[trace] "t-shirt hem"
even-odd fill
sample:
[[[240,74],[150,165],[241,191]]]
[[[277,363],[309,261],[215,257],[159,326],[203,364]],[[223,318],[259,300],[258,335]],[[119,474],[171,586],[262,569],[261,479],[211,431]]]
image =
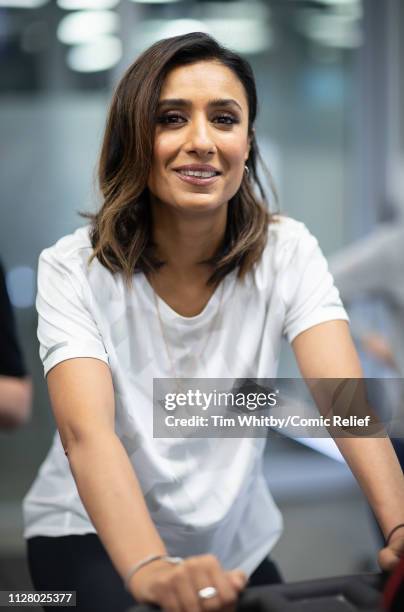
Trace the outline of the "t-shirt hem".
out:
[[[271,539],[270,543],[266,542],[262,546],[255,550],[253,555],[252,555],[240,564],[239,567],[241,569],[250,577],[258,567],[264,559],[268,557],[282,534],[283,530],[283,525],[277,532],[273,533]]]
[[[26,528],[23,533],[24,539],[29,539],[33,537],[63,537],[71,535],[84,535],[88,534],[97,533],[95,529],[90,527],[86,527],[79,529],[62,529],[57,527],[55,528]]]

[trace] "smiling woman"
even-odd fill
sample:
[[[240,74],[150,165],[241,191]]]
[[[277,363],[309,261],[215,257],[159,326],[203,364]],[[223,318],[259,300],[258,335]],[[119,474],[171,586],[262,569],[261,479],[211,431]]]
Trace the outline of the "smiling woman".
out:
[[[102,149],[99,174],[103,203],[91,223],[42,252],[39,263],[37,308],[40,351],[58,430],[51,449],[24,502],[25,531],[32,579],[37,590],[76,590],[79,611],[124,612],[134,600],[156,603],[169,612],[233,611],[248,574],[250,585],[280,581],[280,575],[268,556],[282,531],[282,518],[268,490],[262,470],[264,438],[154,438],[153,433],[153,383],[155,378],[275,378],[283,335],[292,343],[302,374],[307,378],[361,377],[361,368],[348,331],[345,312],[318,243],[301,222],[269,214],[257,171],[258,152],[254,130],[257,100],[253,74],[248,62],[199,32],[159,41],[138,58],[123,77],[112,100]],[[384,532],[392,535],[381,559],[385,567],[394,565],[403,547],[404,499],[402,475],[388,440],[350,440],[338,443],[368,496]]]
[[[159,201],[171,205],[192,210],[209,211],[211,215],[215,209],[225,207],[238,190],[243,178],[244,166],[249,156],[250,140],[248,133],[248,103],[244,87],[231,69],[216,61],[203,61],[187,66],[176,67],[169,73],[162,88],[159,108],[167,108],[163,115],[159,109],[158,125],[155,136],[152,165],[148,183],[154,205]],[[169,99],[173,92],[183,93],[189,98]],[[194,185],[196,189],[186,190],[178,182],[177,178],[190,185]],[[212,90],[222,95],[222,100],[210,100]],[[204,88],[199,87],[202,80]]]
[[[176,245],[182,247],[177,259],[190,264],[187,276],[189,281],[196,272],[200,278],[202,267],[209,270],[206,283],[215,285],[237,266],[239,277],[243,276],[260,257],[266,242],[268,223],[271,219],[264,191],[257,174],[257,162],[261,161],[264,170],[269,174],[259,155],[253,128],[257,111],[257,96],[253,74],[247,62],[206,35],[195,33],[165,40],[155,44],[141,55],[125,74],[113,98],[101,155],[100,183],[104,201],[101,211],[92,217],[94,257],[113,271],[120,270],[129,281],[134,271],[149,273],[162,267],[171,252],[170,246],[161,244],[161,238],[170,234]],[[217,240],[206,247],[189,234],[195,212],[205,228],[205,236],[216,226]],[[189,175],[198,170],[216,173],[213,177]],[[190,236],[186,245],[178,244],[178,234]],[[186,227],[178,228],[178,222],[186,223]],[[167,233],[167,222],[172,226]]]

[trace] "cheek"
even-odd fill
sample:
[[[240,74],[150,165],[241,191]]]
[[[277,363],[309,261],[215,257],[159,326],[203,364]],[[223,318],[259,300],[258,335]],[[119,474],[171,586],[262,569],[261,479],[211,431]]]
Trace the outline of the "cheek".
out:
[[[153,151],[153,159],[152,164],[153,168],[157,168],[162,162],[164,155],[164,148],[160,143],[156,143],[154,146]]]
[[[160,183],[160,182],[164,176],[163,170],[167,162],[166,161],[169,157],[169,152],[165,143],[160,140],[156,140],[153,149],[153,158],[152,160],[149,178],[149,185],[153,187]]]
[[[244,165],[244,161],[247,149],[247,143],[242,141],[238,138],[232,142],[228,142],[226,148],[226,155],[229,161],[235,168],[240,165]]]
[[[173,156],[178,148],[178,144],[176,142],[174,138],[170,137],[170,135],[162,135],[156,138],[153,149],[154,160],[156,165],[163,165],[169,162],[170,158]]]

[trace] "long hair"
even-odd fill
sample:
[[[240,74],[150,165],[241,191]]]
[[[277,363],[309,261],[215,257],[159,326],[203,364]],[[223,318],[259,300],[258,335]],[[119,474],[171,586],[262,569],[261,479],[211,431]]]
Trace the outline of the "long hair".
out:
[[[257,160],[261,162],[265,171],[269,174],[260,157],[253,128],[257,112],[257,96],[254,75],[248,62],[237,54],[222,46],[206,33],[195,32],[158,41],[140,55],[128,69],[117,86],[110,107],[100,156],[98,178],[103,201],[99,212],[83,214],[92,221],[91,236],[93,251],[91,259],[96,258],[112,272],[121,272],[129,284],[134,273],[155,271],[166,263],[157,259],[152,238],[152,224],[147,183],[151,167],[157,107],[164,79],[172,68],[205,60],[216,60],[232,70],[243,85],[246,93],[249,111],[248,132],[251,146],[247,165],[249,172],[245,173],[237,193],[229,200],[225,235],[222,245],[213,257],[200,263],[213,265],[213,271],[206,284],[216,284],[238,265],[238,275],[241,279],[260,258],[266,243],[268,224],[274,220],[270,213],[264,190],[257,173]],[[258,188],[259,196],[253,191]]]

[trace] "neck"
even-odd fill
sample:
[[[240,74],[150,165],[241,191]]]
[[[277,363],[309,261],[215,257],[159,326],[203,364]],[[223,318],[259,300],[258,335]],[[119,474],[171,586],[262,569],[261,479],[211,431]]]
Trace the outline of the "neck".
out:
[[[178,279],[195,278],[195,275],[204,276],[209,276],[213,270],[210,266],[198,264],[202,260],[209,259],[219,250],[224,238],[227,219],[227,206],[222,206],[214,211],[210,211],[209,215],[203,215],[194,212],[187,214],[156,201],[151,201],[153,242],[156,244],[157,256],[167,263],[162,269],[167,274],[175,274]]]

